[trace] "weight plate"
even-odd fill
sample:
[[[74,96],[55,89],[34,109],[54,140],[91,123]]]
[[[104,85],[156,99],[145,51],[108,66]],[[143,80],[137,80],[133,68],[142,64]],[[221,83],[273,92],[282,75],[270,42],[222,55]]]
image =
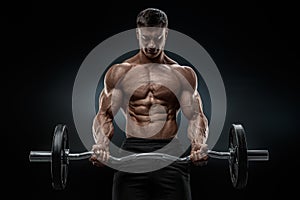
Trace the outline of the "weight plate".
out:
[[[248,166],[247,147],[246,138],[244,129],[242,125],[238,124],[232,124],[229,135],[229,153],[230,151],[229,165],[231,180],[234,188],[241,189],[245,187],[247,183],[248,175]]]
[[[53,188],[57,190],[61,190],[65,188],[67,180],[68,170],[68,162],[67,153],[69,149],[69,145],[67,129],[66,125],[58,124],[55,128],[53,137],[52,146],[52,151],[51,168],[52,184]]]

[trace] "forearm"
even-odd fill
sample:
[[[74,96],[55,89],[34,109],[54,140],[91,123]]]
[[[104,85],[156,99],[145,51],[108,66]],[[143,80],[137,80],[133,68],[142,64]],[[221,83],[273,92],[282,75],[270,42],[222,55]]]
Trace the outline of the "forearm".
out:
[[[111,137],[112,138],[114,131],[113,121],[112,117],[108,114],[102,113],[98,113],[94,119],[92,128],[93,132],[94,139],[96,144],[104,145],[103,146],[104,148],[108,148]]]
[[[93,121],[92,130],[94,138],[96,144],[101,145],[103,145],[104,148],[108,149],[109,144],[110,140],[113,136],[114,130],[113,120],[114,116],[113,113],[115,113],[118,111],[122,97],[122,92],[116,89],[113,89],[108,92],[104,90],[101,92],[99,102],[99,110],[95,117]],[[112,99],[113,95],[114,97],[112,101]]]
[[[193,118],[189,120],[188,131],[188,136],[191,142],[192,148],[193,149],[198,149],[201,145],[206,143],[208,136],[209,131],[208,127],[208,123],[207,119],[203,113],[196,113],[193,117]]]

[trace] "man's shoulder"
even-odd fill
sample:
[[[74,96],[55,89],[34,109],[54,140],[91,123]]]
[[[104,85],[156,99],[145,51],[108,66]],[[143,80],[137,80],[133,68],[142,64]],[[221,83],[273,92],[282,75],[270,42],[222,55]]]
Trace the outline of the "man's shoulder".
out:
[[[114,65],[110,66],[107,72],[107,75],[111,76],[112,74],[112,76],[119,75],[124,75],[124,73],[126,73],[132,66],[133,65],[127,62],[123,62],[123,63],[112,64]]]
[[[188,80],[189,84],[194,88],[196,88],[197,82],[197,76],[193,68],[189,66],[183,65],[176,64],[172,65],[173,69],[181,75],[178,76],[184,78],[184,80]]]
[[[110,69],[119,70],[123,70],[127,68],[132,67],[132,64],[128,62],[121,62],[123,63],[119,63],[113,64],[110,68]]]
[[[194,76],[195,74],[195,73],[194,69],[190,66],[184,65],[175,64],[171,65],[172,68],[180,73],[184,75],[190,76]]]
[[[105,82],[108,84],[113,86],[114,85],[122,79],[127,72],[131,69],[132,65],[129,63],[123,62],[125,63],[112,64],[114,65],[110,66],[106,73],[105,78]]]

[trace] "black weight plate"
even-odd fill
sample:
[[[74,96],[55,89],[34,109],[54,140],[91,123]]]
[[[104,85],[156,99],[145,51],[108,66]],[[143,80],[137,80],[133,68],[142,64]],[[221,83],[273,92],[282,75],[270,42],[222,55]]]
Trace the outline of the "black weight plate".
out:
[[[69,150],[69,145],[67,129],[66,125],[58,124],[55,128],[53,137],[52,146],[52,153],[51,168],[52,184],[53,188],[57,190],[61,190],[65,188],[67,180],[68,170],[68,160],[65,152]]]
[[[246,138],[244,129],[242,125],[238,124],[232,124],[229,135],[229,150],[231,153],[229,160],[229,165],[231,180],[234,188],[241,189],[245,187],[247,183],[248,175],[248,166],[247,147]]]

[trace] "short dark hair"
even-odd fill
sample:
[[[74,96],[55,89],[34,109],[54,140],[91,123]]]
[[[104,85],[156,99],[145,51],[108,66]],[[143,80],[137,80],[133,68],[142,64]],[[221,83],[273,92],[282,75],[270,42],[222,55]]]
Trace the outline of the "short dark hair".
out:
[[[163,28],[168,27],[168,20],[167,16],[165,12],[159,9],[155,8],[148,8],[143,10],[138,14],[137,19],[137,27],[161,27]]]

